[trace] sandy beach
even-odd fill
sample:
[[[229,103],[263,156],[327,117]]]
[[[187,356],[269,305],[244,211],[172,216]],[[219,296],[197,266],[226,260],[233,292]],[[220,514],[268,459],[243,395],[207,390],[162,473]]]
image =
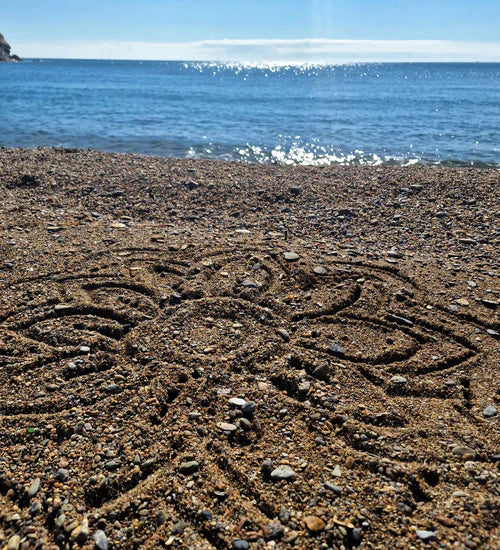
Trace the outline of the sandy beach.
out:
[[[498,521],[500,440],[497,411],[500,399],[499,243],[500,170],[496,169],[366,166],[297,167],[173,159],[61,149],[1,149],[0,157],[0,548],[219,548],[250,549],[453,548],[500,548]]]

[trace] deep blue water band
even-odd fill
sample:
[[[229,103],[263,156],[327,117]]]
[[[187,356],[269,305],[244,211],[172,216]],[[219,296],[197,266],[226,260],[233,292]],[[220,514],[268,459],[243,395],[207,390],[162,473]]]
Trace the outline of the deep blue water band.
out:
[[[403,164],[430,163],[483,166],[500,165],[500,64],[464,63],[401,63],[318,66],[245,65],[220,63],[60,60],[28,60],[21,63],[0,65],[2,104],[0,115],[0,145],[9,147],[64,146],[180,157],[201,157],[234,160],[307,164],[352,163],[371,164]]]

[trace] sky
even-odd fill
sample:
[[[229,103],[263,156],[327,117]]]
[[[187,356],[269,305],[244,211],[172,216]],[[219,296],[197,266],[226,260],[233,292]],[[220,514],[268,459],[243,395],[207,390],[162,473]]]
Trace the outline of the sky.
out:
[[[494,0],[276,0],[84,0],[18,0],[5,3],[0,11],[0,30],[12,47],[12,52],[24,57],[47,57],[125,59],[180,59],[271,62],[413,61],[500,61],[500,0]]]

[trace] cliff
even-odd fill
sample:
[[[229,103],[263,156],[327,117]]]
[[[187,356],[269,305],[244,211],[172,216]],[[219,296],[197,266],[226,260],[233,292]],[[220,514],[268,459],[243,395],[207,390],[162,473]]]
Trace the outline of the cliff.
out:
[[[0,62],[11,62],[20,61],[20,58],[16,55],[11,55],[11,47],[6,41],[2,34],[0,34]]]

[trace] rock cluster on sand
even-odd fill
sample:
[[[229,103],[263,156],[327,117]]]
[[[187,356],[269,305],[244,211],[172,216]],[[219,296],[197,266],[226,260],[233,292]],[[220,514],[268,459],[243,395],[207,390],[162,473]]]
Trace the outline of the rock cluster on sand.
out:
[[[11,55],[11,47],[7,42],[2,34],[0,34],[0,62],[16,62],[21,60],[17,55]]]
[[[495,224],[500,200],[499,170],[446,169],[437,167],[286,167],[144,157],[64,149],[4,150],[0,153],[0,548],[120,549],[147,548],[217,549],[500,548],[498,527],[500,439],[498,408],[500,378],[498,228]]]

